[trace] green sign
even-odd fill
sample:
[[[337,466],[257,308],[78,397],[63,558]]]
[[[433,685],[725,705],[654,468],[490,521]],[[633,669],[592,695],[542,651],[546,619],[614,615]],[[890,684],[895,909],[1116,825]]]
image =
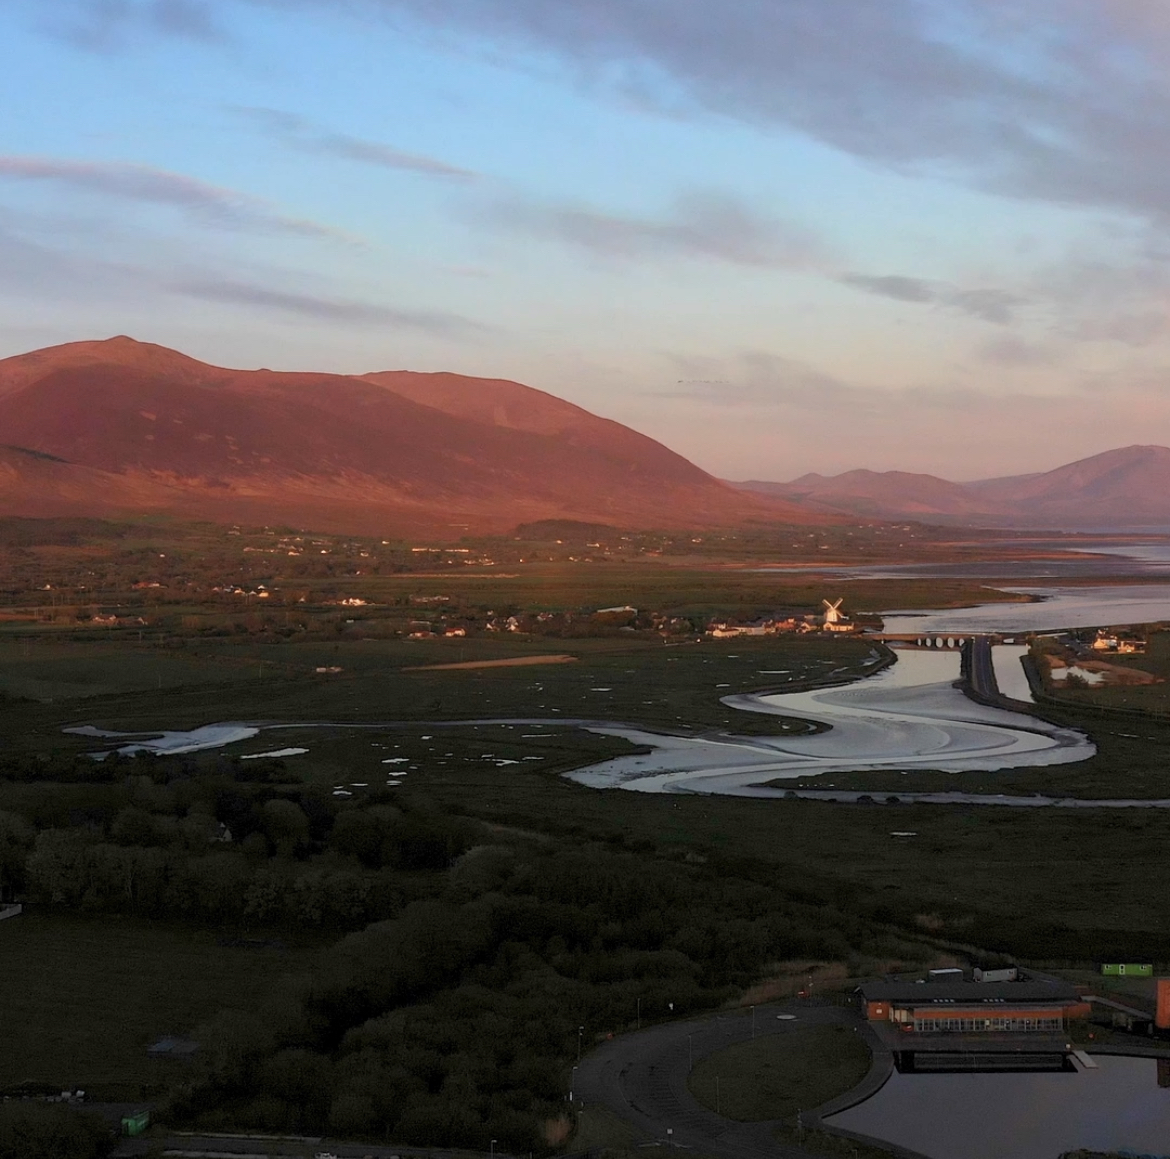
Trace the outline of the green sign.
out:
[[[1102,964],[1101,973],[1107,976],[1119,976],[1152,977],[1153,973],[1153,964],[1117,963],[1113,964]]]
[[[122,1122],[123,1134],[129,1136],[138,1136],[145,1132],[149,1125],[150,1117],[149,1111],[142,1111],[136,1114],[123,1117]]]

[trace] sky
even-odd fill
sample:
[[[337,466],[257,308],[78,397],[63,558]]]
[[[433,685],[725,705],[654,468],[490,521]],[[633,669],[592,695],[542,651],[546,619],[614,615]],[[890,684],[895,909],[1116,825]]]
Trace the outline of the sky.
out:
[[[129,334],[222,365],[355,373],[399,368],[513,378],[635,427],[724,478],[782,480],[861,467],[926,472],[960,480],[1038,471],[1129,443],[1170,444],[1170,7],[1159,0],[336,0],[0,0],[0,357],[71,340]]]

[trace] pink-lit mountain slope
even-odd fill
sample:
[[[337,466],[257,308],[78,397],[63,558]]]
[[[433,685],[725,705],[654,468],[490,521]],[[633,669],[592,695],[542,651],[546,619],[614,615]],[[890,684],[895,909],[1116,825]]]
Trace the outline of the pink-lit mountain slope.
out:
[[[389,534],[425,530],[495,532],[537,519],[570,518],[630,527],[728,527],[749,521],[822,522],[827,517],[723,484],[652,439],[521,384],[457,376],[394,372],[365,376],[230,370],[209,365],[162,347],[123,338],[73,343],[0,361],[0,448],[0,514],[117,515],[150,511],[223,521],[278,522],[327,530]]]
[[[911,519],[969,525],[1080,530],[1116,530],[1170,527],[1170,448],[1158,446],[1132,446],[1098,454],[1046,472],[957,484],[931,476],[892,472],[851,471],[831,478],[810,474],[789,483],[747,482],[738,486],[786,500],[805,503],[822,511],[887,519]]]
[[[893,471],[880,473],[867,470],[854,470],[840,475],[829,477],[812,473],[787,483],[746,482],[739,486],[779,498],[805,503],[825,511],[837,511],[880,519],[914,518],[929,521],[940,516],[978,515],[986,511],[986,504],[966,491],[963,486],[931,475]]]

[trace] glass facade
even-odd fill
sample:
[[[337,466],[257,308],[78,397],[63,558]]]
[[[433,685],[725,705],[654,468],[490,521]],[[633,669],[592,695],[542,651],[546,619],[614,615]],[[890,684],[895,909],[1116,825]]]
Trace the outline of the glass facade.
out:
[[[1040,1012],[1035,1016],[1024,1016],[1003,1014],[987,1018],[959,1017],[919,1017],[916,1013],[913,1019],[913,1029],[918,1032],[1009,1032],[1058,1031],[1063,1028],[1063,1018]]]

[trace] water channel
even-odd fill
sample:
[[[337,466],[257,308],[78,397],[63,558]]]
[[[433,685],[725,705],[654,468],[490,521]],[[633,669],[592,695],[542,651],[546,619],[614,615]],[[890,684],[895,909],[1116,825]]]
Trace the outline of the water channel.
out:
[[[1128,1151],[1170,1158],[1170,1088],[1160,1085],[1158,1060],[1096,1055],[1097,1068],[1060,1073],[894,1074],[875,1096],[825,1122],[890,1142],[934,1159],[1057,1159],[1064,1152],[1079,1148],[1103,1151]]]
[[[548,718],[514,720],[427,722],[428,729],[480,724],[575,725],[649,746],[650,753],[607,761],[568,775],[582,784],[655,792],[693,792],[761,797],[785,796],[786,789],[761,783],[833,771],[930,769],[956,772],[1064,764],[1088,758],[1095,750],[1087,735],[1022,714],[975,704],[954,687],[960,661],[957,651],[904,651],[895,665],[852,684],[797,693],[729,696],[724,702],[740,710],[805,717],[832,725],[827,732],[797,737],[668,736],[613,722]],[[1054,1159],[1071,1148],[1124,1149],[1170,1159],[1170,1090],[1160,1084],[1157,1060],[1096,1056],[1097,1069],[1055,1074],[895,1074],[875,1096],[829,1120],[831,1124],[903,1146],[931,1159]],[[1170,584],[1025,589],[1036,602],[985,605],[961,610],[888,614],[888,631],[937,635],[1038,630],[1170,620]],[[194,730],[134,737],[92,729],[71,730],[97,737],[125,739],[124,751],[190,752],[232,744],[272,730],[311,727],[363,727],[316,722],[312,724],[222,723]],[[977,795],[956,792],[899,795],[897,800],[1012,805],[1021,807],[1170,808],[1170,800],[1111,801]],[[1022,702],[1031,697],[1019,663],[1021,646],[997,646],[993,658],[1001,692]],[[861,793],[800,789],[795,796],[851,800]],[[403,727],[402,721],[364,727]]]
[[[756,797],[783,796],[786,790],[764,782],[837,772],[926,769],[957,773],[1062,764],[1084,760],[1096,752],[1086,735],[1030,716],[976,704],[955,687],[960,663],[958,651],[902,650],[896,664],[871,677],[847,685],[793,693],[727,696],[722,702],[737,709],[811,719],[831,725],[828,732],[791,737],[667,736],[622,726],[595,729],[653,748],[648,754],[621,757],[568,774],[577,782],[599,788],[617,787],[645,792],[694,792]]]
[[[680,792],[774,798],[794,791],[773,783],[827,773],[924,769],[956,773],[1060,765],[1088,759],[1096,750],[1086,734],[1024,714],[976,704],[954,686],[959,674],[958,652],[902,650],[897,663],[872,676],[846,685],[801,692],[728,696],[723,702],[739,710],[812,719],[830,726],[826,731],[798,736],[667,735],[616,722],[562,718],[532,718],[526,721],[451,721],[448,726],[487,723],[567,724],[626,739],[651,751],[617,758],[567,774],[583,785],[648,792]],[[1131,623],[1170,619],[1170,584],[1028,589],[1031,602],[987,604],[963,609],[888,614],[886,625],[890,632],[952,636],[978,631],[1014,633],[1046,628]],[[304,726],[237,722],[208,725],[194,731],[130,738],[121,751],[191,752],[228,745],[264,731]],[[898,795],[898,800],[1027,807],[1168,808],[1170,800],[1080,800],[1052,797],[969,794],[956,791]],[[994,650],[995,671],[1005,694],[1023,701],[1031,698],[1019,664],[1020,647],[1003,645]],[[855,800],[860,793],[799,789],[796,796]]]

